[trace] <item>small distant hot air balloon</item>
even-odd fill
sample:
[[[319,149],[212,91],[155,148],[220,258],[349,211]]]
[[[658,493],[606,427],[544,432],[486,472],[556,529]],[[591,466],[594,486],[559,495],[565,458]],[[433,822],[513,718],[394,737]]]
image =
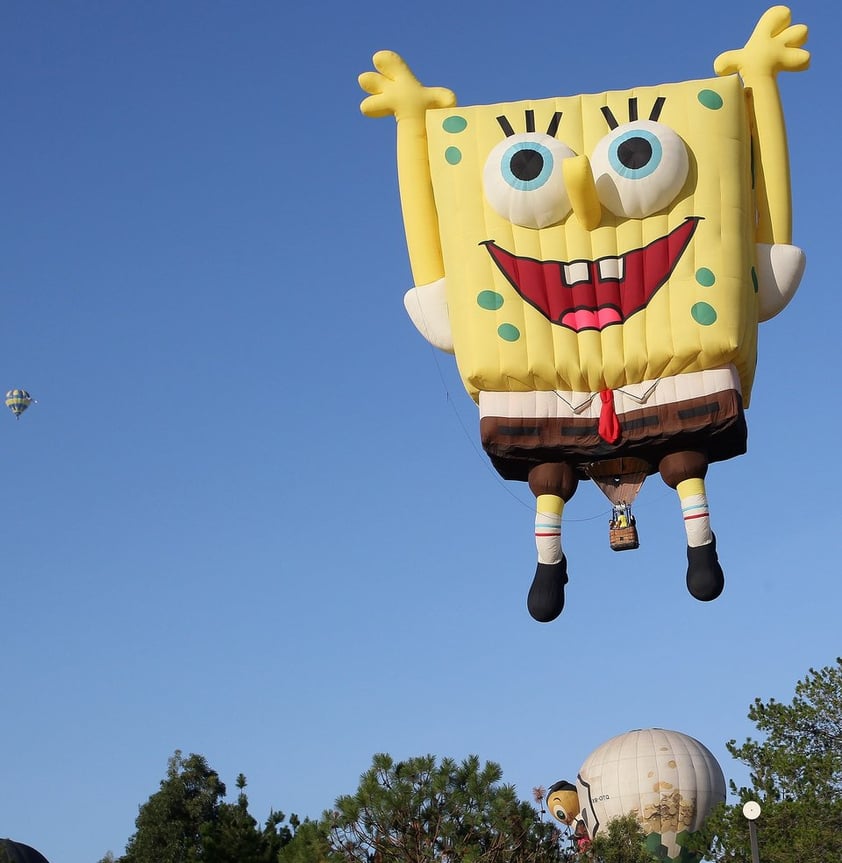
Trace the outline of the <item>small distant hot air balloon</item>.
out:
[[[28,391],[21,389],[13,389],[6,392],[5,404],[14,414],[17,419],[34,401]]]
[[[714,806],[726,798],[724,774],[712,753],[697,740],[679,732],[656,728],[629,731],[605,742],[586,758],[577,776],[575,801],[572,783],[560,782],[551,787],[547,796],[548,810],[558,820],[568,825],[582,823],[591,839],[613,819],[633,812],[647,838],[647,847],[661,859],[673,863],[692,863],[700,858],[685,847],[686,837],[699,830]],[[578,814],[573,814],[576,804],[580,807]]]

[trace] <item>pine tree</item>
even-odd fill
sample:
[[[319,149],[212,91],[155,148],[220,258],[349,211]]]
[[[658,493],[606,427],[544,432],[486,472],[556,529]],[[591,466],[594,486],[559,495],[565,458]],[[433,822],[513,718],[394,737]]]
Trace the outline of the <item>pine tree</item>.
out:
[[[236,802],[225,802],[226,787],[202,755],[192,754],[184,758],[179,750],[168,761],[167,774],[160,787],[141,807],[136,822],[136,832],[129,840],[125,854],[115,863],[277,863],[279,851],[292,840],[299,819],[292,815],[288,826],[283,813],[271,813],[263,829],[249,812],[245,775],[239,774],[236,780],[238,795]]]
[[[446,757],[438,764],[432,754],[395,763],[388,754],[377,754],[370,769],[362,776],[357,793],[338,798],[334,811],[327,816],[330,849],[345,863],[491,863],[557,863],[562,859],[558,830],[543,822],[531,804],[517,800],[514,787],[502,783],[500,766],[490,761],[481,766],[478,756],[471,756],[460,763]]]
[[[755,698],[747,716],[765,736],[760,740],[748,738],[739,746],[734,739],[727,743],[728,751],[750,769],[750,786],[738,788],[732,781],[731,790],[740,800],[736,805],[718,807],[704,827],[701,845],[711,844],[709,859],[722,863],[751,863],[748,823],[742,813],[742,805],[749,800],[760,802],[761,814],[756,823],[760,859],[765,863],[828,863],[842,860],[842,659],[837,658],[835,664],[818,670],[810,669],[806,677],[796,684],[794,696],[790,704]]]

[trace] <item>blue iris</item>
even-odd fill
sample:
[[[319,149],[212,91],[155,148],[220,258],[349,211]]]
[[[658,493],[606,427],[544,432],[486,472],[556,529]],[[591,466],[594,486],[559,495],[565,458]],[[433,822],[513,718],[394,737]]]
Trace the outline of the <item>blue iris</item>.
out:
[[[608,155],[610,165],[618,175],[632,179],[641,179],[649,176],[657,170],[663,158],[663,151],[661,143],[657,136],[645,129],[634,128],[620,135],[612,142]]]
[[[530,191],[540,188],[549,180],[553,169],[553,155],[547,147],[534,141],[514,143],[505,153],[501,162],[502,175],[505,180],[512,188],[523,191]]]

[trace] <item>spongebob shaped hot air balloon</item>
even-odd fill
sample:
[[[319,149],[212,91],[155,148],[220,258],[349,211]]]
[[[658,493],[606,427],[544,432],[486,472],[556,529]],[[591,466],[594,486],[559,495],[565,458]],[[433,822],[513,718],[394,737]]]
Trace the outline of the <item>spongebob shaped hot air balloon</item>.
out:
[[[687,840],[699,830],[715,805],[726,800],[726,786],[722,770],[712,753],[696,739],[680,732],[657,728],[630,730],[603,743],[586,758],[578,773],[576,784],[566,781],[555,782],[547,791],[547,807],[552,816],[568,826],[576,826],[576,835],[593,839],[612,819],[633,813],[646,837],[647,846],[659,859],[675,863],[696,863],[700,858],[687,848]]]
[[[568,573],[561,542],[562,511],[583,478],[620,483],[628,464],[644,477],[657,472],[678,495],[687,535],[687,589],[700,601],[714,600],[725,586],[710,520],[705,480],[709,464],[743,454],[747,437],[745,418],[755,372],[758,324],[781,311],[797,289],[805,266],[804,252],[792,244],[790,176],[777,73],[808,68],[807,27],[792,23],[789,9],[777,5],[763,14],[744,48],[723,53],[713,64],[717,77],[613,92],[459,108],[451,90],[422,86],[399,55],[385,50],[374,55],[375,70],[360,75],[366,116],[396,116],[402,210],[415,286],[405,296],[405,307],[420,333],[435,346],[454,354],[463,383],[479,407],[481,442],[493,465],[504,479],[526,481],[536,498],[535,537],[538,561],[527,604],[534,619],[549,622],[561,613]],[[636,547],[636,534],[615,548]]]

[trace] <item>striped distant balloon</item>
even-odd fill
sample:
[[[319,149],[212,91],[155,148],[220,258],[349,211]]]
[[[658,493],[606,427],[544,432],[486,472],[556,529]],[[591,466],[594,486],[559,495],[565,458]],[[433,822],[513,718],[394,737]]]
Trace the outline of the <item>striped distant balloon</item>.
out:
[[[26,390],[20,389],[12,389],[7,392],[5,401],[6,405],[14,414],[18,418],[30,405],[33,401],[32,397]]]

